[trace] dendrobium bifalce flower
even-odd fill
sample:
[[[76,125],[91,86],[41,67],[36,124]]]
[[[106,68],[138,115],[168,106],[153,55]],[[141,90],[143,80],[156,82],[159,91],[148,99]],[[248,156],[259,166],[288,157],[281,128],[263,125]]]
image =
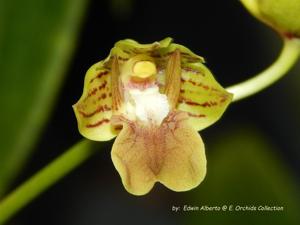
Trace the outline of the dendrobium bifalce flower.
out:
[[[167,38],[161,41],[150,44],[140,44],[133,40],[128,39],[117,42],[106,59],[95,64],[87,72],[85,77],[83,94],[77,103],[73,106],[78,123],[80,133],[86,138],[97,141],[107,141],[116,137],[111,153],[113,163],[118,172],[127,191],[135,195],[142,195],[148,193],[157,181],[174,191],[187,191],[199,185],[206,175],[206,161],[204,145],[198,132],[216,122],[221,116],[231,101],[232,95],[219,85],[212,74],[204,64],[204,59],[183,46],[172,42],[172,38]]]

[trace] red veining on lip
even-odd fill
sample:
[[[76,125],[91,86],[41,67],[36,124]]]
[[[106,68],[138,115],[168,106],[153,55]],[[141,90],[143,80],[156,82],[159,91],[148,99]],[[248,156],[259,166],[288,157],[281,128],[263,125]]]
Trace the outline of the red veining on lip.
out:
[[[104,118],[106,119],[103,119],[97,122],[98,123],[91,124],[87,124],[86,127],[88,128],[92,128],[97,127],[105,123],[109,123],[110,121],[111,120]]]

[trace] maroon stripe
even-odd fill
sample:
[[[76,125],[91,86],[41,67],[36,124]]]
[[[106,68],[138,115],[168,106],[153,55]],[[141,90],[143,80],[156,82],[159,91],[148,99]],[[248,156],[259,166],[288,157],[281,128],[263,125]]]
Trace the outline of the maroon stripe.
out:
[[[198,83],[192,80],[184,80],[182,77],[181,80],[182,83],[187,82],[191,83],[192,85],[201,87],[206,90],[209,90],[210,89],[214,91],[218,91],[217,89],[213,88],[211,88],[211,87],[200,82],[201,83]]]
[[[204,88],[202,89],[209,90],[210,89],[208,85],[203,85],[205,84],[194,82],[196,81],[189,80],[187,81],[195,86],[198,86]]]
[[[106,87],[107,83],[107,81],[104,81],[103,84],[101,84],[98,88],[98,90],[104,89]]]
[[[97,127],[103,124],[104,123],[108,123],[111,121],[108,119],[103,119],[94,124],[87,124],[86,127],[88,128],[92,128]]]
[[[231,95],[225,94],[221,95],[220,98],[221,98],[219,102],[222,103],[226,102],[230,96]]]
[[[98,97],[98,100],[104,99],[108,96],[104,93],[102,95]]]
[[[95,77],[99,79],[103,76],[107,75],[109,72],[110,71],[104,71],[100,73]]]
[[[185,104],[195,106],[200,106],[200,104],[192,101],[184,100],[186,101],[183,101]]]
[[[210,107],[218,105],[219,104],[215,101],[207,101],[203,103],[200,103],[192,101],[181,96],[179,102],[180,103],[182,103],[193,106],[209,107]]]
[[[221,92],[221,91],[217,89],[212,87],[211,90],[215,92]]]
[[[300,38],[300,35],[294,33],[288,32],[286,32],[282,34],[284,35],[284,36],[289,39],[298,38]]]
[[[88,118],[86,117],[91,117],[96,114],[100,112],[110,111],[112,109],[106,105],[102,106],[100,106],[94,111],[90,113],[86,113],[80,110],[79,111],[79,112],[83,117]]]
[[[118,60],[125,61],[129,60],[127,59],[129,58],[123,58],[125,57],[118,56]]]
[[[89,92],[87,97],[89,97],[96,94],[96,93],[98,89],[96,88],[94,88]]]
[[[188,72],[196,73],[197,74],[202,74],[200,75],[205,76],[205,74],[200,72],[200,71],[193,69],[189,67],[182,67],[182,69]]]
[[[95,79],[99,79],[103,76],[107,75],[109,72],[110,71],[103,71],[101,72],[95,77],[90,80],[90,83],[92,83]]]
[[[188,115],[192,117],[201,118],[203,118],[207,116],[204,114],[195,114],[188,112]]]

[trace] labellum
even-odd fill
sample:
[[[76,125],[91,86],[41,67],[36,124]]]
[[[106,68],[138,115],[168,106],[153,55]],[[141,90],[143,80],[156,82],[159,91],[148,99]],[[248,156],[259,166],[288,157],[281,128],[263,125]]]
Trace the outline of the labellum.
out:
[[[161,41],[150,44],[141,44],[129,39],[117,42],[107,58],[92,66],[88,71],[85,78],[83,95],[73,107],[78,123],[80,133],[87,138],[96,141],[107,141],[117,136],[112,148],[111,156],[114,164],[121,177],[123,184],[127,191],[135,195],[142,195],[148,193],[157,181],[174,191],[187,191],[199,185],[206,175],[206,161],[204,145],[198,131],[203,129],[212,124],[219,119],[232,99],[232,95],[224,90],[216,81],[209,70],[205,67],[203,58],[195,54],[183,46],[173,43],[171,38],[167,38]]]

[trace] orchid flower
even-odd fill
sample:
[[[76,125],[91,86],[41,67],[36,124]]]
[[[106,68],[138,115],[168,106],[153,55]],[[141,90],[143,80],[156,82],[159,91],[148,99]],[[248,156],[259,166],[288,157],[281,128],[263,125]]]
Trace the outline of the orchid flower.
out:
[[[187,191],[199,185],[206,175],[206,160],[204,144],[198,132],[214,123],[220,118],[232,99],[232,95],[216,82],[212,74],[204,64],[204,59],[183,46],[172,42],[172,38],[165,38],[164,40],[150,44],[140,44],[133,40],[128,39],[117,42],[106,59],[95,64],[87,72],[85,77],[83,94],[77,103],[73,106],[78,123],[80,133],[86,138],[97,141],[107,141],[116,137],[111,153],[113,164],[119,173],[126,191],[135,195],[143,195],[149,192],[157,181],[174,191]]]

